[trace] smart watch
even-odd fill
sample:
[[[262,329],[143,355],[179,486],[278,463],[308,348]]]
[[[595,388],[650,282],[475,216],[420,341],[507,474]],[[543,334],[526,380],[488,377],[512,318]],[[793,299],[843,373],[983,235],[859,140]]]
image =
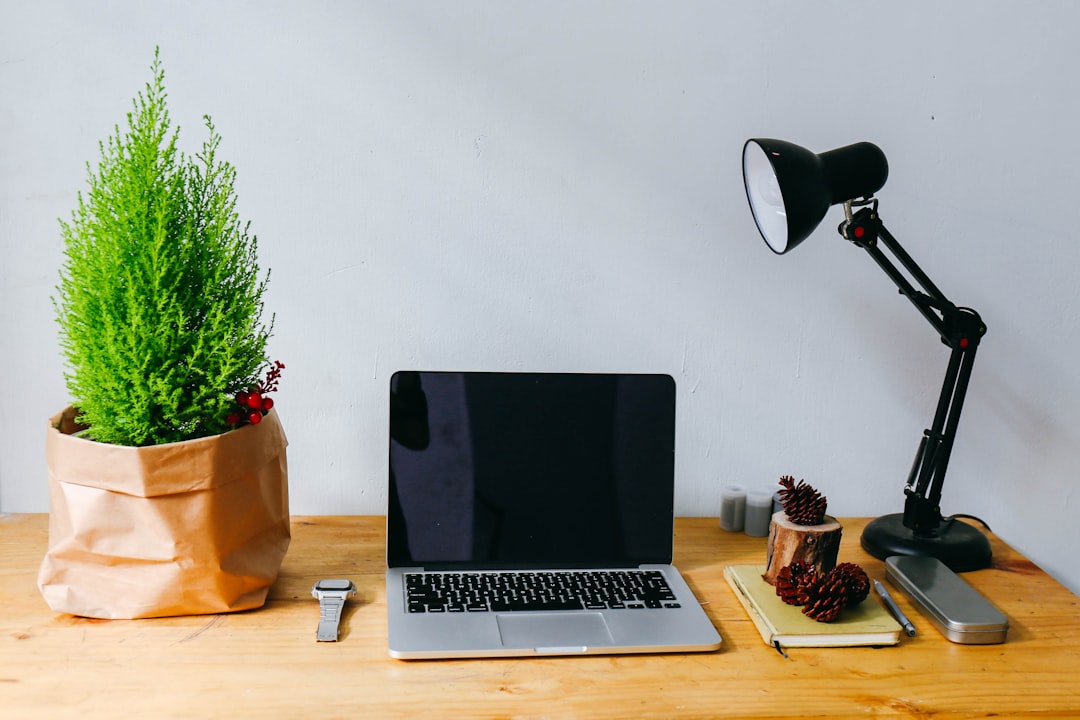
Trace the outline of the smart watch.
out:
[[[356,587],[351,580],[343,579],[324,579],[316,582],[311,591],[313,597],[318,598],[320,605],[320,620],[317,631],[317,642],[334,642],[338,641],[340,619],[345,600],[356,594]]]

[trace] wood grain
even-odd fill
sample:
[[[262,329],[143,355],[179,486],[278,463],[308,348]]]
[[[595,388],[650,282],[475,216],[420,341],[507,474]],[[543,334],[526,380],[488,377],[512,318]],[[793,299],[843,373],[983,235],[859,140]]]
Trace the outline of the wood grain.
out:
[[[766,539],[721,531],[715,518],[686,518],[676,521],[676,562],[725,639],[722,651],[706,654],[450,661],[398,661],[387,656],[384,577],[384,519],[380,517],[294,517],[292,546],[264,609],[225,615],[129,621],[89,620],[51,613],[38,593],[34,578],[46,545],[47,520],[45,515],[0,515],[0,718],[255,718],[458,717],[481,718],[536,717],[785,717],[858,718],[1080,717],[1080,600],[1000,540],[992,537],[995,567],[963,576],[1010,617],[1011,628],[1005,645],[963,646],[949,643],[897,592],[897,599],[921,633],[892,648],[791,649],[787,660],[765,646],[721,575],[725,564],[765,562]],[[316,643],[317,605],[309,593],[315,579],[346,576],[358,583],[359,595],[346,607],[340,643]],[[873,578],[884,579],[882,563],[867,556],[857,545],[864,520],[842,519],[845,529],[839,561],[859,562]]]
[[[771,585],[775,585],[780,571],[795,562],[803,562],[812,567],[819,577],[823,577],[837,565],[843,530],[842,524],[827,515],[824,523],[810,526],[796,524],[789,519],[785,513],[777,512],[771,519],[768,537],[766,569],[762,578]]]

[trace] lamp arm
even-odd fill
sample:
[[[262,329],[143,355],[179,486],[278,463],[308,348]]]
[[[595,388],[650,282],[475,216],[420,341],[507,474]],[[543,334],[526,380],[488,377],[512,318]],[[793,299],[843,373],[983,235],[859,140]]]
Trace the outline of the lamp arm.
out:
[[[945,316],[960,310],[949,301],[885,227],[877,213],[876,202],[872,207],[865,207],[849,217],[839,228],[840,234],[854,244],[864,249],[893,281],[901,293],[909,299],[938,332],[944,342],[948,344]],[[918,290],[879,247],[879,240],[921,286],[922,291]]]
[[[872,205],[864,207],[852,216],[849,202],[845,207],[848,217],[840,227],[840,234],[866,251],[938,332],[944,344],[951,348],[951,355],[931,428],[924,431],[905,488],[906,499],[903,523],[919,537],[935,537],[944,519],[940,511],[941,492],[978,345],[986,329],[977,312],[968,308],[960,308],[950,302],[932,282],[882,223],[874,200]],[[917,289],[880,248],[879,240],[923,289]]]

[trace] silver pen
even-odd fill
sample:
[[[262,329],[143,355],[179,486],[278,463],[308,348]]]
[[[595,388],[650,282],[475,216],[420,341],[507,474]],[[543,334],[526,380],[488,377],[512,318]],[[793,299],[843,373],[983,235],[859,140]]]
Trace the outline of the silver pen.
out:
[[[873,579],[874,588],[890,612],[901,625],[908,636],[914,637],[917,633],[915,627],[899,607],[888,591],[881,582]]]

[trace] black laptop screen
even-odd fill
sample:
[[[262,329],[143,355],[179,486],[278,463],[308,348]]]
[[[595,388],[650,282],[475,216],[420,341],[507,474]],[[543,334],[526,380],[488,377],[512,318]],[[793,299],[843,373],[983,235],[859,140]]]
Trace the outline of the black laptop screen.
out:
[[[502,568],[626,566],[671,562],[675,431],[675,383],[668,375],[609,374],[400,372],[391,378],[389,464],[388,561],[391,566]]]

